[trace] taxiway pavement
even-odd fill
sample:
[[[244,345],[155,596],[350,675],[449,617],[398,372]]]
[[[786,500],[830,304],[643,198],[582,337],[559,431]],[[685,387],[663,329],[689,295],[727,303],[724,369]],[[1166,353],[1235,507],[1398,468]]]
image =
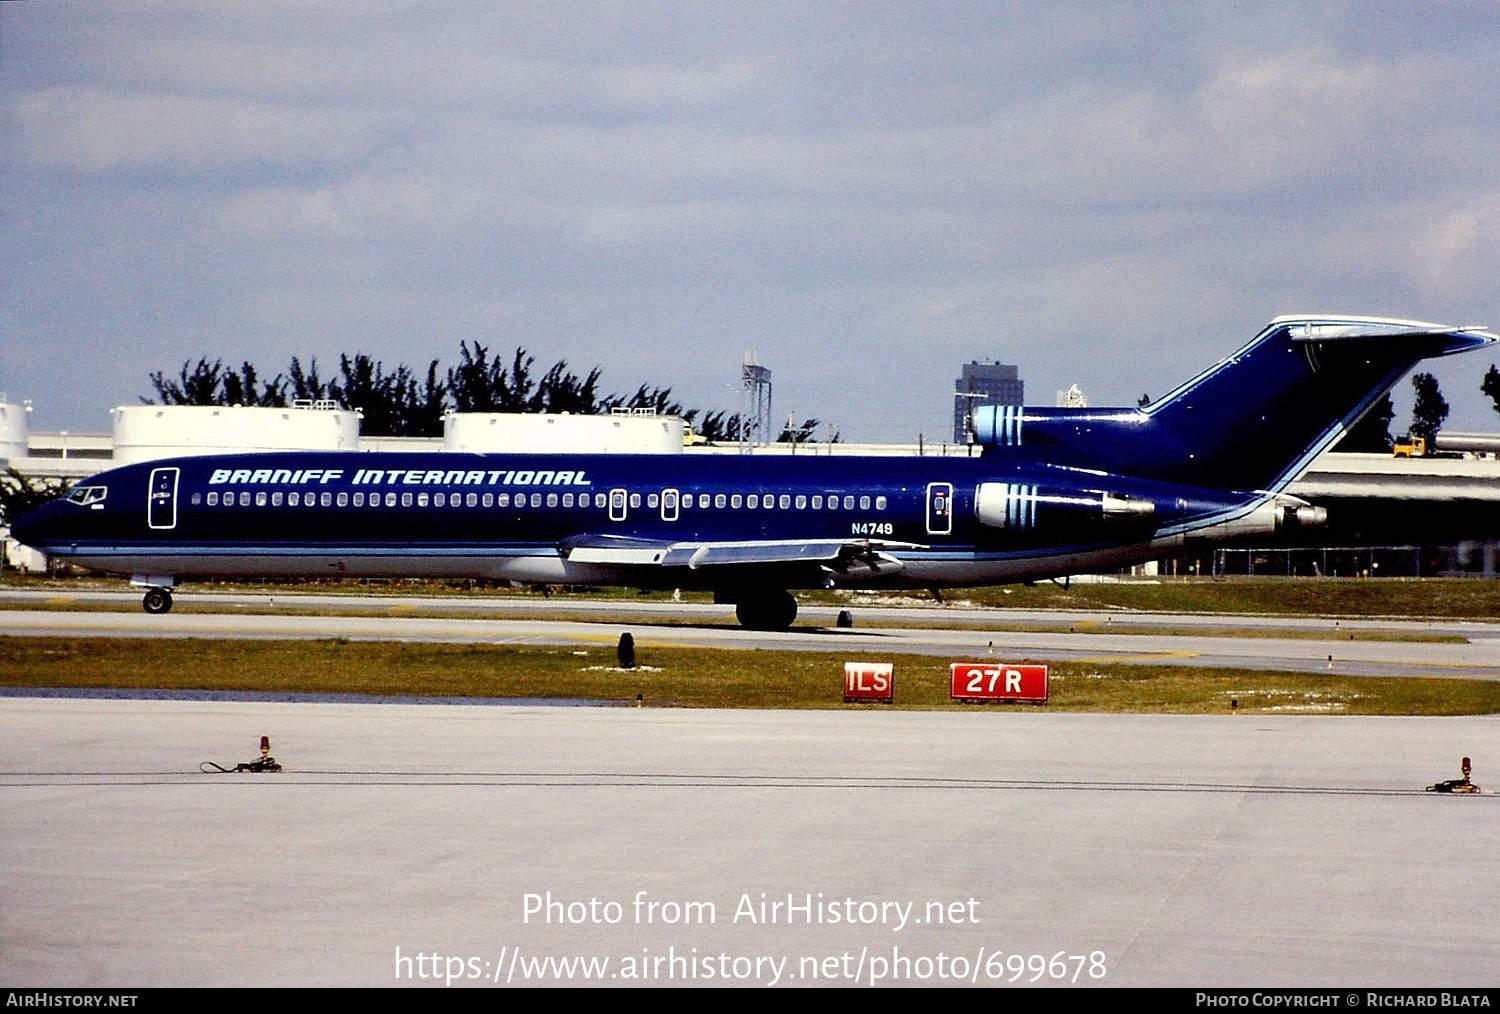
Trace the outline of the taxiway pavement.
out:
[[[880,625],[837,628],[833,606],[803,610],[805,617],[828,624],[771,633],[741,630],[734,622],[732,607],[695,604],[594,602],[580,619],[560,619],[548,612],[551,602],[505,601],[476,616],[472,598],[391,599],[371,596],[280,596],[193,594],[178,596],[182,606],[216,610],[151,616],[140,611],[136,594],[109,592],[36,600],[36,593],[8,592],[0,600],[18,605],[102,604],[104,611],[17,607],[0,612],[0,627],[15,635],[293,639],[332,638],[520,644],[611,644],[627,629],[641,648],[665,644],[744,649],[833,651],[878,658],[886,654],[920,654],[1005,660],[1086,661],[1371,675],[1500,678],[1500,626],[1467,621],[1383,620],[1080,612],[1075,614],[881,607],[855,610],[856,621]],[[1006,628],[1040,623],[1077,628],[1072,632],[1027,631]],[[920,626],[935,620],[959,622],[953,628]],[[366,615],[333,615],[340,610],[356,610]],[[1191,632],[1163,634],[1163,627]],[[420,609],[441,615],[412,615]]]
[[[602,984],[997,984],[1012,977],[1069,986],[1499,986],[1500,797],[1429,794],[1424,786],[1456,775],[1460,756],[1473,756],[1475,782],[1500,781],[1499,718],[1212,717],[1059,715],[1004,709],[919,714],[868,709],[798,712],[0,698],[0,980],[11,986],[385,985]],[[200,774],[200,761],[250,761],[263,734],[286,769],[280,774]]]

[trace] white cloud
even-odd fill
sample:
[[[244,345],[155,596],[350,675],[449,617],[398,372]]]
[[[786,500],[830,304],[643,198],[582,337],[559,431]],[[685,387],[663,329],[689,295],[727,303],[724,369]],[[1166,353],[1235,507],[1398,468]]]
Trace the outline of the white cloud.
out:
[[[731,369],[742,347],[760,348],[785,385],[821,383],[851,437],[890,425],[891,406],[867,406],[846,378],[882,363],[899,370],[902,412],[928,401],[941,422],[956,363],[1022,342],[1034,396],[1077,379],[1103,401],[1159,389],[1225,351],[1276,312],[1310,309],[1489,319],[1500,186],[1493,76],[1482,74],[1494,34],[1458,36],[1447,21],[1395,11],[1159,11],[1108,4],[1015,12],[1001,5],[700,7],[641,4],[471,4],[38,4],[1,7],[10,46],[0,77],[10,201],[4,247],[16,289],[50,295],[18,304],[17,330],[63,341],[52,360],[96,358],[97,334],[169,335],[185,350],[213,337],[359,341],[398,351],[425,333],[446,337],[410,359],[451,354],[451,335],[554,344],[558,357],[601,362],[623,338],[651,382],[673,382],[717,356]],[[691,363],[671,346],[692,341]]]
[[[227,233],[273,239],[280,237],[312,238],[357,244],[408,242],[435,230],[448,230],[462,225],[480,210],[486,199],[481,188],[456,188],[434,175],[386,177],[363,175],[334,184],[304,188],[274,187],[252,191],[228,201],[219,216],[220,225]]]
[[[1372,277],[1396,277],[1425,306],[1469,312],[1489,304],[1494,280],[1500,274],[1500,190],[1466,193],[1450,193],[1380,204],[1342,230],[1317,238],[1317,258]]]
[[[1463,301],[1492,287],[1500,274],[1500,191],[1474,195],[1448,197],[1415,211],[1419,212],[1411,228],[1412,242],[1406,259],[1422,290],[1433,300],[1446,302]]]
[[[241,99],[124,92],[84,86],[64,85],[21,94],[9,105],[21,128],[20,147],[35,164],[87,173],[124,168],[146,168],[178,173],[199,173],[254,164],[275,164],[283,168],[357,157],[367,152],[376,140],[366,117],[335,109],[307,110]]]

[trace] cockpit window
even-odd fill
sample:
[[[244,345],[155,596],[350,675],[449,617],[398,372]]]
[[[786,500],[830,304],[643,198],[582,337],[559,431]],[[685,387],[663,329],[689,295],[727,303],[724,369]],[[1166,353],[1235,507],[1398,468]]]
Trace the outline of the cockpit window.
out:
[[[108,490],[108,486],[76,486],[68,494],[65,501],[80,505],[89,505],[99,503],[105,500]]]

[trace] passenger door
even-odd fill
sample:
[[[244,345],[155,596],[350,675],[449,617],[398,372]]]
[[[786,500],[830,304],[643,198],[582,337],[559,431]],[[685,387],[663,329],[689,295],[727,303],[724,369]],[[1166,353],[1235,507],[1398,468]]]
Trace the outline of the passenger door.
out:
[[[180,469],[176,467],[154,468],[150,475],[148,491],[148,528],[161,530],[175,528],[176,518],[176,495]]]

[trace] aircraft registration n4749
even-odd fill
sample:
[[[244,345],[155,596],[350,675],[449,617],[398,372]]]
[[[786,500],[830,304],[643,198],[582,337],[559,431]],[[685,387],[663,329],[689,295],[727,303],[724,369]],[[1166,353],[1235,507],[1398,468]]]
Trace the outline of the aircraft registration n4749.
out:
[[[488,578],[528,583],[706,589],[734,605],[743,626],[784,629],[796,619],[796,588],[937,588],[1004,583],[1114,568],[1172,553],[1189,541],[1272,535],[1280,527],[1322,524],[1325,512],[1283,490],[1418,361],[1500,341],[1484,329],[1380,318],[1323,315],[1277,318],[1239,350],[1148,407],[1124,409],[979,408],[974,416],[978,458],[299,452],[174,458],[107,470],[15,522],[15,538],[60,560],[133,577],[150,612],[167,612],[178,579],[205,576],[396,576]]]

